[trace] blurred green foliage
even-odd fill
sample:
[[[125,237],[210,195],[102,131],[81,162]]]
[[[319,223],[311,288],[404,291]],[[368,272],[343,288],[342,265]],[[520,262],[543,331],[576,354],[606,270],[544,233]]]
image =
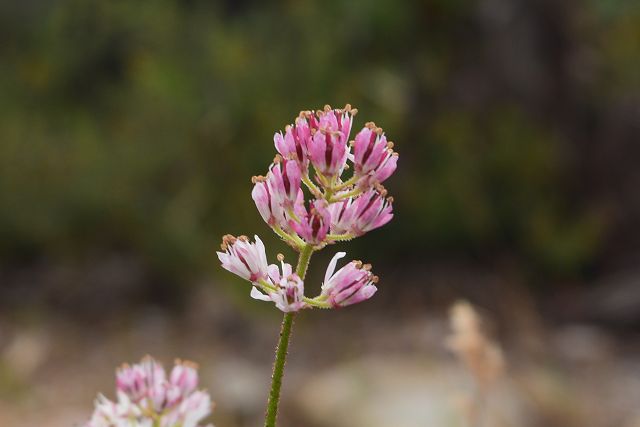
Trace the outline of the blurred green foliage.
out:
[[[421,262],[425,256],[472,255],[484,259],[505,254],[523,260],[523,265],[554,275],[574,275],[597,263],[612,224],[595,193],[582,179],[591,173],[604,175],[621,166],[609,158],[598,163],[598,146],[628,134],[609,135],[606,120],[623,100],[640,89],[640,13],[636,2],[468,2],[435,0],[408,2],[387,0],[251,2],[158,1],[150,2],[80,0],[58,1],[5,2],[0,9],[0,250],[3,265],[44,256],[56,262],[73,262],[111,251],[135,252],[154,272],[181,279],[216,265],[213,252],[223,232],[267,235],[249,196],[251,175],[263,173],[273,155],[272,134],[293,120],[299,110],[351,103],[360,109],[356,126],[372,119],[385,128],[401,156],[398,173],[389,182],[398,220],[387,231],[373,233],[357,250],[366,256],[382,245],[387,245],[387,260]]]

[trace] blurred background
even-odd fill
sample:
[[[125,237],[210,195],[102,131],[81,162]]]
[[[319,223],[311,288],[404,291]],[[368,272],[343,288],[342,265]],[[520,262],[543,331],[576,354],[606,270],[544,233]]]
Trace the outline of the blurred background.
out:
[[[218,403],[213,420],[220,427],[260,426],[280,317],[270,305],[249,299],[248,285],[220,268],[215,253],[223,233],[261,235],[271,261],[281,251],[292,264],[296,257],[263,224],[250,198],[251,175],[264,174],[275,152],[272,137],[302,110],[350,104],[359,109],[354,129],[371,120],[382,126],[400,154],[398,172],[385,184],[395,199],[395,219],[388,226],[314,256],[307,284],[310,293],[318,288],[328,260],[337,249],[372,263],[381,280],[379,293],[368,303],[335,312],[305,312],[297,321],[285,384],[281,424],[313,427],[462,426],[455,401],[474,390],[469,376],[446,346],[448,308],[458,299],[466,299],[479,309],[487,331],[503,349],[507,372],[493,394],[489,426],[640,426],[640,3],[634,0],[336,1],[169,1],[32,0],[0,2],[0,426],[79,426],[89,417],[97,391],[113,396],[113,368],[123,362],[135,362],[148,352],[170,365],[174,357],[191,359],[202,365],[202,381]]]

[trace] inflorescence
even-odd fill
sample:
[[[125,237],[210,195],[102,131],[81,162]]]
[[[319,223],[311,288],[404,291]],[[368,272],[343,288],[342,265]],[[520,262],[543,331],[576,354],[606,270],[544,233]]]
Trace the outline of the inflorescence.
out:
[[[277,153],[265,176],[254,176],[252,197],[262,218],[280,238],[298,252],[319,250],[329,244],[353,239],[384,225],[393,218],[393,200],[381,184],[396,170],[398,155],[382,130],[370,121],[356,134],[354,141],[349,141],[353,119],[358,111],[347,104],[344,109],[333,109],[329,106],[317,111],[302,111],[292,124],[273,136]],[[264,245],[257,235],[252,243],[246,236],[225,235],[218,256],[224,268],[252,283],[251,296],[256,299],[273,302],[282,312],[295,312],[307,307],[330,308],[347,306],[370,298],[377,290],[375,284],[379,280],[371,271],[371,265],[353,261],[335,272],[337,260],[345,256],[344,252],[337,253],[329,264],[321,290],[321,294],[314,298],[304,296],[304,279],[278,254],[280,265],[268,264]],[[351,177],[342,177],[347,169],[352,170]],[[311,198],[306,201],[304,187],[308,189]]]
[[[197,366],[190,362],[177,360],[168,378],[163,367],[150,356],[146,356],[140,363],[132,366],[124,365],[116,371],[116,390],[117,400],[113,402],[100,394],[96,400],[94,413],[85,427],[200,427],[199,423],[211,413],[213,407],[209,393],[197,389],[198,385]]]

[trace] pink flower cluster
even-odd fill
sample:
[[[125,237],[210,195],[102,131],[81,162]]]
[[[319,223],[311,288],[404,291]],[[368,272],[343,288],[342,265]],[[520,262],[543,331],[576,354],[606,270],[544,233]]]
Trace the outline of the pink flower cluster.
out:
[[[253,177],[252,197],[263,220],[287,243],[300,253],[307,247],[314,251],[333,243],[352,239],[384,225],[393,218],[393,200],[381,184],[396,171],[398,155],[393,149],[393,143],[387,140],[383,130],[370,121],[349,141],[356,110],[347,105],[342,109],[333,109],[329,106],[317,111],[302,111],[292,124],[274,135],[274,144],[278,152],[266,175]],[[275,264],[267,265],[264,245],[256,235],[254,244],[242,236],[238,238],[228,235],[223,238],[222,251],[217,253],[223,267],[253,283],[251,297],[272,302],[282,311],[295,311],[313,306],[325,308],[349,305],[370,298],[375,292],[377,278],[370,273],[370,266],[357,262],[352,262],[333,274],[337,260],[345,255],[340,252],[330,264],[320,296],[312,299],[304,297],[304,283],[289,264],[282,262],[282,273]],[[305,202],[305,186],[312,198]],[[343,177],[345,170],[353,171],[350,177]]]
[[[196,366],[189,362],[177,361],[168,378],[162,366],[148,355],[139,364],[125,365],[116,371],[116,388],[117,400],[113,402],[100,394],[96,400],[94,413],[85,427],[198,427],[200,422],[212,412],[212,402],[207,392],[197,390],[198,376]]]
[[[328,106],[316,112],[304,111],[300,113],[294,124],[287,126],[284,133],[276,133],[274,139],[277,155],[266,176],[253,177],[254,187],[252,197],[264,221],[295,247],[301,240],[318,248],[330,243],[355,237],[386,224],[393,216],[391,198],[385,199],[386,191],[381,184],[396,170],[398,155],[393,150],[393,144],[387,140],[383,130],[370,121],[357,134],[354,141],[349,141],[354,116],[357,111],[348,105],[343,109],[333,109]],[[302,186],[303,182],[315,198],[305,207]],[[352,162],[353,176],[343,181],[343,172],[350,167]],[[367,199],[357,202],[364,194]]]

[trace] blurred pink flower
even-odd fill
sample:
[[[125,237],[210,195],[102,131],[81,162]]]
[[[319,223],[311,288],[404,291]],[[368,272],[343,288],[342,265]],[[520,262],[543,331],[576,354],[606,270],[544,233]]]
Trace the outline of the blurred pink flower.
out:
[[[198,379],[197,368],[194,364],[184,361],[186,362],[176,363],[170,375],[170,384],[176,388],[183,395],[189,394],[195,391],[198,386]]]
[[[113,402],[100,394],[96,400],[94,412],[86,427],[153,427],[157,426],[168,427],[197,427],[199,422],[212,412],[212,404],[209,395],[202,391],[196,391],[198,380],[196,367],[193,363],[177,361],[168,381],[163,367],[148,355],[139,363],[132,366],[126,365],[117,370],[116,379],[117,402]]]
[[[150,357],[145,357],[140,363],[132,366],[124,365],[116,371],[116,384],[117,390],[126,394],[132,401],[136,402],[155,393],[155,392],[163,387],[166,381],[166,377],[164,369],[155,360]]]
[[[321,297],[325,298],[333,307],[342,307],[361,302],[368,299],[376,293],[377,289],[374,283],[377,283],[378,278],[371,273],[369,264],[364,265],[359,261],[353,261],[334,273],[338,259],[342,258],[347,254],[344,252],[338,252],[331,260],[327,269],[322,287]]]

